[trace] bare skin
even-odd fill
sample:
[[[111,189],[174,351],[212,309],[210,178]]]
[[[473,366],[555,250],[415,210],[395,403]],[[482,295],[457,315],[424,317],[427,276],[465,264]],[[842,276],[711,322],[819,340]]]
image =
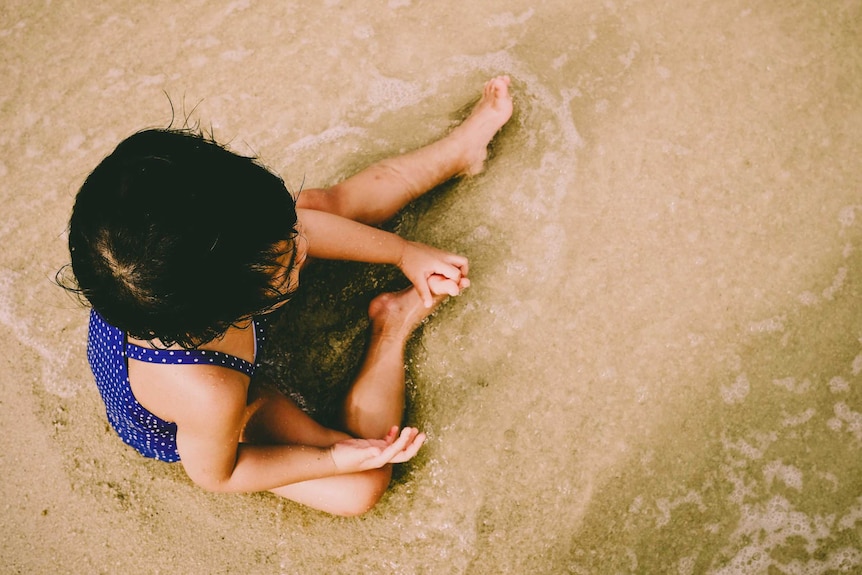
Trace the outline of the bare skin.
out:
[[[404,411],[404,347],[413,331],[445,297],[457,295],[469,285],[467,258],[406,240],[371,226],[385,222],[412,200],[454,176],[478,174],[484,167],[488,143],[513,113],[508,77],[502,76],[488,81],[478,104],[466,120],[445,137],[421,149],[373,165],[332,188],[305,190],[296,203],[303,241],[297,243],[299,263],[311,258],[347,259],[398,265],[414,286],[402,292],[381,294],[370,303],[371,339],[361,369],[344,403],[344,431],[322,427],[280,392],[251,385],[248,376],[220,367],[197,365],[158,365],[129,361],[131,386],[138,401],[152,413],[178,425],[177,441],[182,463],[192,480],[211,491],[246,492],[266,490],[329,513],[355,516],[373,507],[389,484],[392,464],[410,460],[426,439],[416,428],[399,429]],[[254,361],[254,331],[242,325],[201,347]],[[298,265],[288,280],[298,284]],[[132,343],[151,344],[129,338]]]
[[[382,160],[329,189],[308,190],[300,196],[299,207],[321,210],[367,224],[376,225],[389,220],[405,205],[441,183],[460,175],[477,175],[483,170],[489,142],[512,115],[512,102],[508,89],[510,82],[508,77],[502,76],[493,79],[485,84],[481,98],[467,119],[444,138],[420,149],[395,158]],[[369,195],[375,200],[369,203]]]

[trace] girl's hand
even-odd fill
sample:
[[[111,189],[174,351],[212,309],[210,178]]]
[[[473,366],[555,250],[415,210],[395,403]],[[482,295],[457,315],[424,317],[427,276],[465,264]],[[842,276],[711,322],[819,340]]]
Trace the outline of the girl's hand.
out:
[[[428,278],[428,285],[433,296],[446,295],[455,296],[459,295],[462,290],[470,286],[470,280],[462,276],[457,282],[439,274],[434,274]]]
[[[426,436],[415,428],[406,427],[398,434],[398,427],[393,427],[384,439],[367,439],[355,438],[339,441],[330,447],[330,454],[335,465],[340,473],[349,473],[376,469],[390,463],[403,463],[414,457],[425,440]]]
[[[420,295],[426,307],[432,307],[435,295],[458,295],[462,289],[468,286],[470,281],[466,279],[468,271],[468,261],[465,257],[447,252],[416,242],[407,241],[398,265],[409,280],[413,283]]]

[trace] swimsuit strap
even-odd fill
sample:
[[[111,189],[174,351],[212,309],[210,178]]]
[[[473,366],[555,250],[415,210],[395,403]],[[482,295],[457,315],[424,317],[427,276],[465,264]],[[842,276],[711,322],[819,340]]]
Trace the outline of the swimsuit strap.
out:
[[[143,347],[126,342],[126,354],[128,358],[152,363],[173,364],[187,364],[191,365],[198,364],[209,364],[226,367],[245,374],[251,377],[255,369],[254,364],[235,356],[215,351],[195,349],[191,350],[157,350]]]

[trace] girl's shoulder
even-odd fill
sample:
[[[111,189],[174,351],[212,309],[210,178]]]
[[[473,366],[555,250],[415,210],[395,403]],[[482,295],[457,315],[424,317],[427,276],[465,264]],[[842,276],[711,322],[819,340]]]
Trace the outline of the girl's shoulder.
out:
[[[129,379],[133,394],[143,407],[164,420],[178,422],[191,415],[209,411],[214,407],[220,406],[229,410],[244,409],[246,403],[250,378],[248,372],[255,359],[255,338],[253,329],[232,328],[224,337],[206,344],[195,350],[185,350],[178,346],[159,348],[149,342],[128,338],[129,348]],[[238,362],[246,365],[242,370],[236,366]]]

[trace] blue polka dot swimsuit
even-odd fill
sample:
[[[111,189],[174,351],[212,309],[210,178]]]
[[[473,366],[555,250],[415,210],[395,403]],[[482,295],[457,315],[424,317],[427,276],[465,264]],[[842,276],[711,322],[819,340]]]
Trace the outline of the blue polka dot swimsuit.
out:
[[[262,346],[266,338],[266,316],[255,318],[255,365],[235,356],[208,350],[157,350],[141,347],[127,342],[125,332],[107,323],[94,309],[90,316],[88,344],[88,359],[100,393],[105,404],[108,420],[121,439],[144,456],[173,463],[180,459],[176,443],[177,424],[159,418],[140,405],[132,392],[128,371],[128,359],[165,364],[205,364],[218,365],[241,372],[251,377],[259,363]]]

